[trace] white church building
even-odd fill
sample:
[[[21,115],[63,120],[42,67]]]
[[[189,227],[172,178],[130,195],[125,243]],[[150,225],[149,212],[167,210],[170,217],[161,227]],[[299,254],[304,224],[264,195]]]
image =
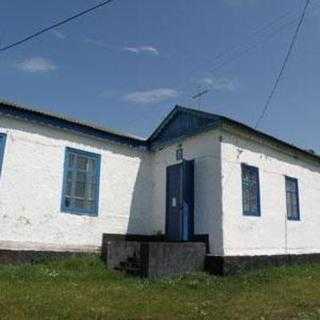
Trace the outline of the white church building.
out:
[[[144,140],[57,115],[23,107],[12,103],[0,102],[0,251],[61,251],[94,252],[100,250],[103,234],[134,235],[150,236],[162,234],[167,241],[191,241],[197,237],[206,235],[208,240],[208,255],[220,259],[236,257],[269,257],[293,255],[320,255],[320,157],[314,153],[297,147],[225,117],[187,108],[176,106],[149,138]]]

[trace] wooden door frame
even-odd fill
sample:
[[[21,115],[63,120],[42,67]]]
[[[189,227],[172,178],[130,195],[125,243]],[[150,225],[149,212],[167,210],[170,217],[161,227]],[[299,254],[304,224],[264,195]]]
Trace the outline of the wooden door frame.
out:
[[[182,211],[183,209],[184,194],[186,190],[186,185],[183,183],[187,182],[192,183],[191,189],[192,195],[191,199],[188,199],[188,203],[190,211],[189,210],[188,225],[188,238],[187,242],[193,239],[194,233],[194,161],[192,160],[187,162],[192,163],[192,171],[193,177],[188,177],[188,181],[184,176],[185,172],[185,165],[187,161],[184,160],[183,162],[167,166],[166,169],[166,211],[165,216],[166,214],[165,221],[165,237],[168,241],[168,232],[169,224],[168,226],[169,214],[169,204],[170,204],[168,191],[169,187],[169,178],[168,180],[169,172],[169,168],[175,167],[180,167],[181,173],[181,179],[179,186],[181,188],[182,206],[179,211]],[[183,226],[181,226],[181,240],[178,240],[179,243],[185,241],[182,239],[183,235]]]

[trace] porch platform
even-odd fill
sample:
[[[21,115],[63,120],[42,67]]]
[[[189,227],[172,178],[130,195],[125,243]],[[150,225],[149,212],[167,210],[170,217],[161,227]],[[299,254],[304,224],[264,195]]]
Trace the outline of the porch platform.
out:
[[[103,258],[106,264],[107,268],[122,271],[129,274],[146,278],[154,278],[175,276],[204,270],[206,253],[206,244],[203,242],[178,242],[156,241],[139,241],[123,240],[105,240],[103,246]]]

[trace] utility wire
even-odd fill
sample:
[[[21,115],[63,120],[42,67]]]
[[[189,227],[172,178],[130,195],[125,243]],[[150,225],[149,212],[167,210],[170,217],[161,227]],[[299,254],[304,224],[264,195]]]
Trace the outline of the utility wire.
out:
[[[208,72],[213,74],[218,70],[225,65],[238,59],[252,50],[261,45],[264,45],[266,41],[273,38],[278,35],[281,31],[294,24],[296,24],[295,23],[297,19],[293,19],[281,25],[277,29],[270,33],[266,34],[265,33],[265,37],[255,40],[250,43],[247,44],[247,46],[242,46],[242,51],[239,50],[234,52],[231,52],[229,59],[227,59],[213,66]]]
[[[253,30],[249,32],[248,37],[249,37],[253,38],[263,34],[266,31],[271,31],[272,27],[282,21],[280,20],[285,20],[286,17],[290,17],[295,12],[293,11],[291,12],[287,12],[277,17],[271,21],[262,25],[259,26]],[[213,58],[209,58],[203,59],[210,63],[218,61],[222,58],[227,57],[234,52],[238,50],[243,48],[243,44],[239,44],[241,45],[235,45],[231,47],[226,49],[222,52],[218,54],[212,59]]]
[[[213,67],[206,72],[213,75],[220,69],[232,62],[239,59],[245,54],[262,45],[264,45],[265,41],[274,38],[281,31],[292,25],[297,23],[301,18],[301,13],[297,16],[294,14],[299,12],[296,10],[289,12],[285,13],[279,16],[270,22],[257,29],[250,34],[254,35],[258,35],[262,32],[263,37],[256,38],[256,36],[252,37],[254,41],[249,42],[244,45],[234,46],[224,52],[217,55],[211,62],[215,62],[214,63]],[[179,86],[179,90],[186,91],[183,95],[185,102],[196,99],[199,92],[196,92],[192,94],[190,93],[187,85]],[[206,90],[205,94],[209,94],[212,89],[214,89],[213,85],[208,84],[199,89],[202,91]],[[278,22],[282,22],[274,30],[273,26],[278,24]],[[223,57],[230,57],[226,59],[219,59]],[[285,19],[289,17],[292,20]],[[270,30],[273,33],[268,33]],[[196,70],[191,73],[194,74]],[[263,32],[267,31],[267,33]]]
[[[212,59],[206,59],[212,63],[213,61],[213,66],[206,72],[213,75],[220,69],[231,62],[239,59],[243,55],[265,43],[265,41],[270,39],[274,37],[284,29],[292,25],[299,20],[299,16],[295,17],[296,10],[294,11],[288,12],[277,17],[271,21],[258,28],[252,32],[250,32],[253,39],[253,41],[249,41],[245,44],[233,46],[221,53],[217,55]],[[188,85],[183,85],[178,88],[183,91],[187,90],[189,93]],[[208,85],[200,89],[202,90],[208,89],[208,94],[212,89],[212,85]],[[191,75],[196,74],[197,69],[192,70]],[[191,100],[195,96],[198,92],[192,94]],[[288,21],[288,17],[293,19]],[[182,96],[189,95],[187,93]],[[191,98],[187,98],[188,100]]]
[[[296,29],[292,39],[287,53],[279,73],[276,79],[270,94],[269,95],[260,115],[254,127],[256,129],[266,114],[267,111],[270,105],[270,103],[278,86],[278,85],[285,70],[288,61],[292,52],[295,43],[304,20],[307,10],[308,7],[310,3],[310,0],[306,0],[306,2],[302,13],[300,18]]]
[[[274,32],[267,34],[264,38],[260,39],[258,39],[258,41],[254,41],[247,46],[248,47],[243,46],[244,50],[237,52],[233,52],[235,53],[231,55],[229,59],[222,60],[221,62],[216,64],[213,68],[207,71],[208,73],[213,75],[222,68],[227,65],[235,61],[240,59],[242,56],[259,47],[260,46],[265,44],[265,42],[273,38],[278,35],[281,31],[295,23],[297,19],[294,19],[282,25]],[[214,85],[210,84],[207,84],[209,85],[203,87],[200,95],[196,94],[192,95],[189,99],[196,99],[210,93],[210,91],[214,89]]]
[[[78,13],[61,21],[54,24],[48,27],[43,28],[36,32],[20,40],[0,48],[0,52],[3,52],[17,46],[22,44],[32,39],[37,37],[42,34],[45,33],[62,25],[76,19],[93,11],[99,8],[111,3],[113,0],[108,0],[100,3],[92,7]]]
[[[216,62],[210,70],[207,70],[207,73],[210,74],[215,75],[217,71],[218,71],[225,66],[239,59],[244,55],[257,48],[262,45],[263,46],[269,40],[273,38],[278,35],[281,31],[294,24],[298,19],[293,19],[281,25],[276,29],[269,33],[265,34],[264,36],[259,39],[254,39],[254,41],[249,42],[244,45],[236,47],[235,51],[232,49],[223,54],[225,56],[230,56],[226,59],[216,59]],[[206,92],[203,94],[208,94],[214,87],[214,85],[209,84],[201,88],[201,90]],[[196,99],[198,92],[187,98],[188,99]],[[242,49],[241,51],[237,49]]]
[[[273,26],[277,26],[278,22],[283,22],[280,20],[285,20],[286,17],[290,17],[290,15],[293,16],[289,13],[286,13],[276,18],[270,22],[264,25],[260,28],[252,32],[252,39],[254,40],[255,36],[257,39],[256,38],[257,42],[259,39],[258,37],[261,33],[262,37],[265,32],[273,31],[272,30]],[[247,42],[247,43],[232,47],[225,52],[219,54],[215,57],[213,61],[215,60],[219,60],[221,58],[227,57],[231,55],[236,54],[239,50],[243,49],[246,45],[250,44],[250,42]],[[286,25],[280,25],[280,29],[278,28],[277,27],[275,31],[281,31],[281,28]],[[291,22],[297,20],[298,17],[290,20]],[[263,37],[262,40],[264,40]]]

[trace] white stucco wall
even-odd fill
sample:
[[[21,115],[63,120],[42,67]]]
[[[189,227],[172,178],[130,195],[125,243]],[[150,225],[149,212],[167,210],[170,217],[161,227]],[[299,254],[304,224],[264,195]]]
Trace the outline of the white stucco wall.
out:
[[[0,184],[0,249],[71,250],[93,250],[100,247],[103,233],[128,233],[153,234],[165,231],[166,197],[166,167],[177,163],[176,150],[181,144],[186,160],[195,160],[195,234],[209,234],[211,255],[259,255],[320,252],[319,230],[320,226],[320,166],[312,161],[293,156],[290,152],[245,135],[241,132],[220,130],[206,132],[159,149],[151,151],[101,140],[68,131],[7,117],[0,117],[0,132],[7,133],[7,138]],[[69,147],[101,154],[99,213],[97,217],[83,216],[61,212],[61,202],[65,147]],[[241,162],[258,167],[260,176],[261,217],[243,216],[242,209]],[[286,217],[285,175],[297,178],[299,182],[301,221],[288,221]]]
[[[320,225],[320,166],[304,157],[297,158],[285,151],[285,148],[277,149],[273,146],[269,146],[264,143],[257,142],[248,137],[240,136],[236,133],[223,132],[223,140],[221,145],[222,167],[223,213],[223,239],[224,255],[258,255],[314,253],[320,253],[320,239],[319,235]],[[241,163],[259,167],[261,203],[261,217],[245,216],[242,213]],[[297,178],[299,185],[299,192],[301,221],[287,221],[286,214],[285,175]]]
[[[183,139],[179,142],[163,148],[162,150],[157,150],[153,155],[152,165],[153,181],[153,205],[152,209],[154,224],[159,231],[165,232],[166,193],[166,168],[171,165],[178,163],[176,159],[176,151],[180,143],[183,149],[185,160],[195,160],[195,175],[194,180],[195,186],[195,206],[194,210],[195,224],[195,234],[209,234],[210,246],[211,253],[217,255],[221,255],[223,251],[221,238],[222,236],[221,211],[222,206],[221,201],[221,171],[219,134],[215,131],[211,131],[189,138]]]
[[[78,134],[11,118],[0,117],[0,131],[7,134],[7,139],[0,183],[0,248],[39,249],[62,250],[68,248],[84,250],[93,249],[101,245],[102,233],[140,233],[145,234],[150,232],[150,217],[152,189],[149,154],[144,150],[105,141],[100,141],[92,137],[82,136]],[[60,212],[65,148],[70,147],[100,154],[101,162],[99,212],[98,217],[82,216]]]

